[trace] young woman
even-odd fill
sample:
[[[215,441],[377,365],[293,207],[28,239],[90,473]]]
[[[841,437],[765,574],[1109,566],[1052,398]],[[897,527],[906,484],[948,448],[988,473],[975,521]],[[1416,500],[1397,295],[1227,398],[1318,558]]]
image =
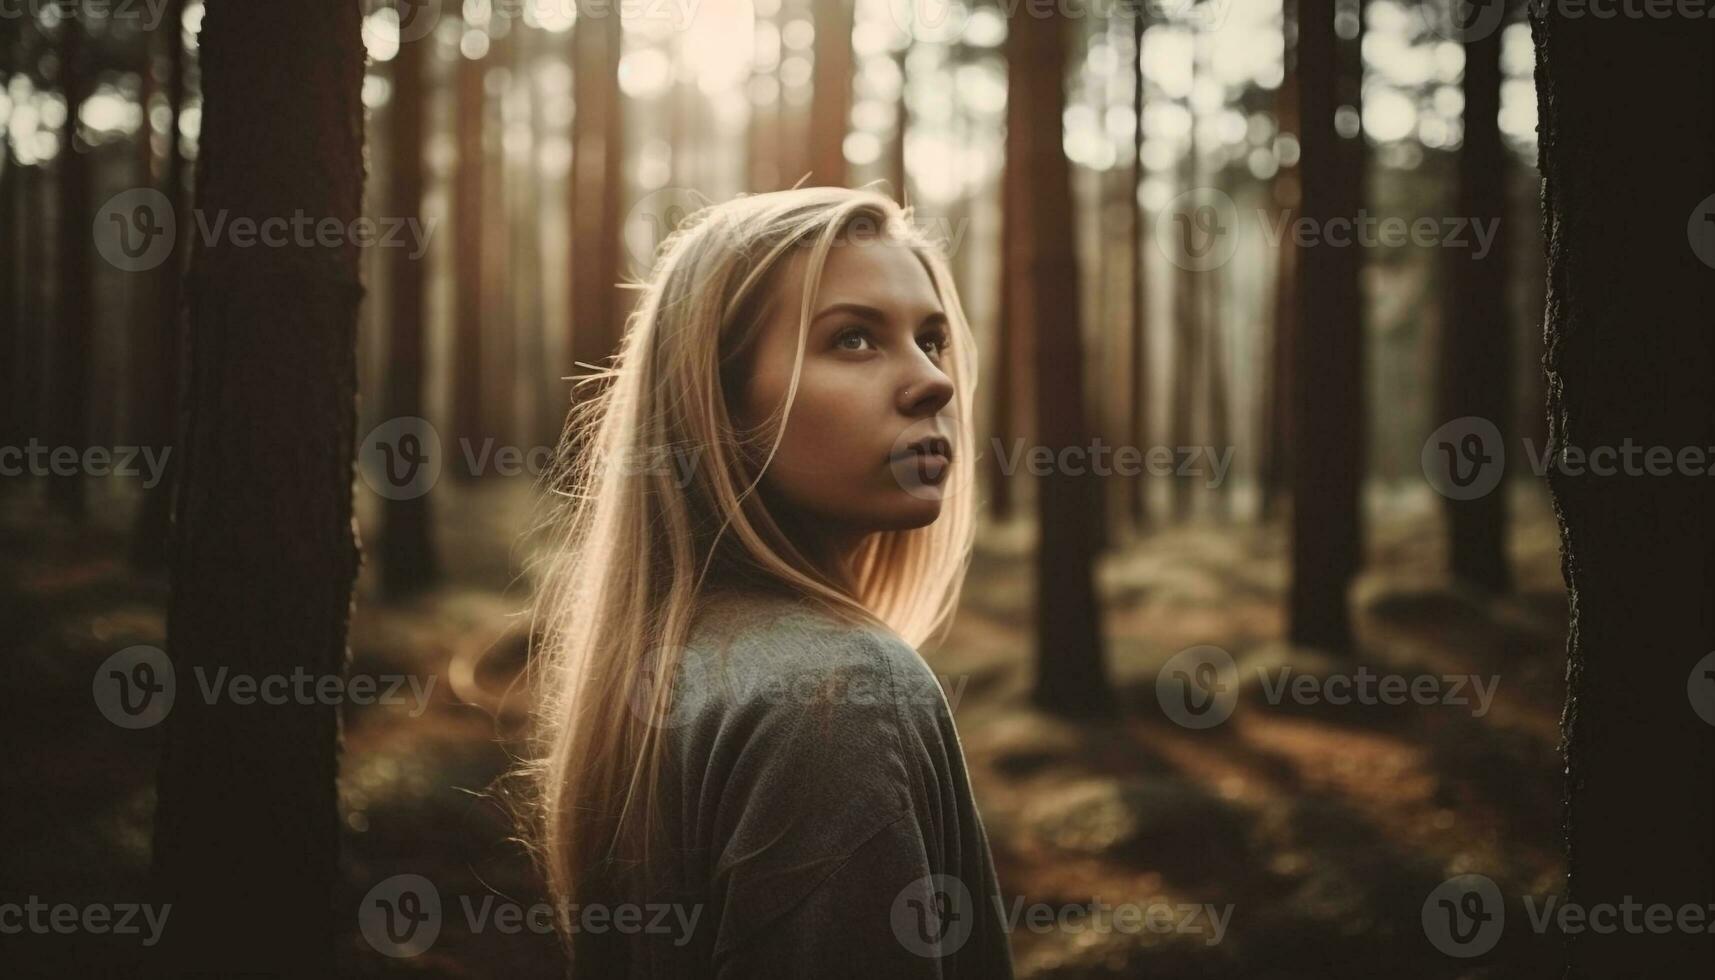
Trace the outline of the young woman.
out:
[[[915,648],[948,624],[965,574],[973,524],[971,411],[976,353],[943,256],[911,227],[911,214],[873,191],[811,188],[741,197],[693,215],[662,245],[615,362],[567,430],[550,542],[538,574],[539,761],[530,775],[539,801],[532,831],[578,977],[1010,977],[1011,966],[993,865],[946,698]]]

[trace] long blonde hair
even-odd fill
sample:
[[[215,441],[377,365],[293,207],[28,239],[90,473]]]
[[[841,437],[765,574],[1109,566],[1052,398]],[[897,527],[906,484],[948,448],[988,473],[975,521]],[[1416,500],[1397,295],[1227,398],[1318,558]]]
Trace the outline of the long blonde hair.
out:
[[[913,226],[913,211],[872,190],[814,187],[740,197],[690,215],[659,247],[613,364],[592,376],[597,390],[576,404],[545,485],[544,546],[532,568],[536,572],[531,677],[538,698],[531,760],[524,773],[530,790],[529,835],[562,922],[572,904],[591,900],[608,870],[647,856],[665,731],[651,720],[669,711],[674,671],[709,583],[739,578],[812,600],[855,623],[882,624],[916,647],[946,628],[954,611],[969,558],[974,521],[972,453],[956,452],[939,519],[919,529],[871,533],[852,556],[850,582],[838,581],[805,557],[755,490],[777,447],[798,387],[812,305],[830,248],[847,240],[856,222],[871,222],[920,258],[950,323],[947,370],[957,392],[948,408],[960,448],[971,447],[975,359],[971,333],[940,246]],[[730,413],[768,291],[792,286],[777,275],[795,249],[807,249],[796,362],[783,405],[753,433],[739,430]],[[658,463],[693,452],[690,472]]]

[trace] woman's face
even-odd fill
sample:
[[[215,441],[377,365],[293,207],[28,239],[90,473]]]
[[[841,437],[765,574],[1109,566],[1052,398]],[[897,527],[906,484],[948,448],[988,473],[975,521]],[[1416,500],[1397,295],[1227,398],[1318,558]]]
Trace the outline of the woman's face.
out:
[[[946,411],[956,391],[948,373],[950,328],[926,268],[909,247],[890,240],[838,242],[829,252],[819,289],[813,301],[799,385],[779,447],[762,479],[763,492],[790,509],[789,519],[827,540],[849,540],[864,533],[922,527],[940,514],[953,453],[969,450],[953,443],[957,423]],[[798,344],[799,316],[808,247],[789,258],[762,313],[748,380],[738,412],[741,425],[755,427],[780,408],[790,383]]]

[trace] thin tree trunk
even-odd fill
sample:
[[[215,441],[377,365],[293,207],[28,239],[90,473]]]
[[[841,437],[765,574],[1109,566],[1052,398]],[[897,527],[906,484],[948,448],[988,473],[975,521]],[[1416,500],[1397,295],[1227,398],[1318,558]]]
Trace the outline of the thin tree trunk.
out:
[[[1293,500],[1289,631],[1292,642],[1339,652],[1349,651],[1353,644],[1347,594],[1357,568],[1361,535],[1360,493],[1363,469],[1363,324],[1360,283],[1361,249],[1323,243],[1299,251],[1301,275],[1297,328],[1293,335],[1291,484]],[[1362,134],[1351,140],[1336,132],[1336,110],[1342,103],[1356,107],[1356,95],[1344,70],[1347,56],[1335,31],[1335,0],[1299,0],[1299,54],[1301,171],[1303,214],[1320,229],[1329,230],[1331,219],[1353,220],[1362,185]]]
[[[908,100],[909,82],[907,68],[909,48],[903,48],[895,55],[900,81],[900,89],[895,108],[896,135],[889,148],[888,171],[895,199],[903,205],[910,204],[906,158],[906,141],[910,126],[910,116]]]
[[[1203,329],[1203,274],[1187,263],[1178,263],[1173,297],[1175,333],[1173,351],[1172,399],[1170,409],[1171,438],[1177,454],[1193,444],[1196,437],[1194,430],[1195,408],[1198,401]],[[1170,483],[1174,520],[1183,522],[1191,516],[1193,504],[1192,484],[1186,477],[1174,476]],[[1198,186],[1198,150],[1195,135],[1195,113],[1193,109],[1192,136],[1183,165],[1184,189],[1187,193]]]
[[[203,679],[305,675],[319,679],[341,677],[346,664],[348,619],[359,556],[353,533],[352,489],[355,417],[355,333],[361,292],[357,246],[243,248],[224,237],[196,245],[190,300],[185,460],[178,497],[168,638],[179,694],[165,721],[165,748],[159,776],[154,856],[163,900],[172,902],[172,923],[161,944],[173,968],[229,975],[239,971],[332,976],[335,936],[350,932],[350,920],[333,908],[339,849],[337,798],[338,708],[314,696],[270,704],[200,696]],[[205,101],[196,200],[202,212],[257,221],[306,214],[350,228],[362,213],[364,48],[358,6],[341,0],[300,0],[282,5],[211,4],[199,40]]]
[[[570,349],[574,363],[604,365],[618,345],[617,294],[620,204],[624,179],[621,169],[621,108],[618,69],[622,38],[617,8],[609,8],[606,15],[581,16],[574,30],[574,96],[576,100],[571,196],[573,211],[573,313]],[[581,376],[589,369],[574,366],[569,373]]]
[[[1715,580],[1715,486],[1704,454],[1715,442],[1715,335],[1708,320],[1715,305],[1715,236],[1706,221],[1715,155],[1715,30],[1706,21],[1579,19],[1553,5],[1533,13],[1549,280],[1546,359],[1552,450],[1589,454],[1549,468],[1549,481],[1562,531],[1562,564],[1570,599],[1568,702],[1562,718],[1568,792],[1569,901],[1587,909],[1606,903],[1708,910],[1715,901]],[[1569,977],[1608,978],[1706,976],[1715,957],[1715,940],[1700,913],[1695,928],[1588,930],[1571,936]],[[1626,445],[1661,448],[1676,462],[1652,474],[1643,451],[1629,469],[1620,456],[1605,476],[1599,450],[1620,453]]]
[[[1151,415],[1150,411],[1151,357],[1146,283],[1148,269],[1143,241],[1144,217],[1140,197],[1143,176],[1145,78],[1141,65],[1142,46],[1147,23],[1144,8],[1140,5],[1133,14],[1132,31],[1133,42],[1131,63],[1134,137],[1127,173],[1128,197],[1126,203],[1129,266],[1131,278],[1129,335],[1134,348],[1128,362],[1131,376],[1129,384],[1131,445],[1147,454],[1151,444]],[[1135,531],[1147,531],[1151,523],[1148,501],[1148,485],[1143,474],[1130,478],[1128,502]]]
[[[1293,235],[1284,235],[1277,246],[1272,318],[1264,343],[1265,353],[1258,431],[1261,435],[1259,474],[1259,512],[1263,521],[1276,517],[1287,479],[1287,458],[1291,448],[1290,425],[1291,362],[1295,316],[1297,312],[1299,276],[1297,246]],[[1298,136],[1301,130],[1298,111],[1299,89],[1296,47],[1283,41],[1284,78],[1275,98],[1279,133]],[[1300,215],[1300,166],[1281,162],[1273,183],[1273,203],[1289,224]],[[1295,0],[1285,0],[1283,7],[1283,34],[1290,30],[1295,16]]]
[[[1064,70],[1064,15],[1014,19],[1007,42],[1010,98],[1021,100],[1018,140],[1023,179],[1018,191],[1029,217],[1013,243],[1023,263],[1014,270],[1032,283],[1030,307],[1020,311],[1028,317],[1037,394],[1035,418],[1038,438],[1057,457],[1064,447],[1088,446],[1075,226],[1069,163],[1063,152]],[[1068,714],[1096,714],[1112,709],[1112,692],[1107,678],[1094,573],[1096,545],[1092,517],[1100,501],[1098,484],[1087,472],[1075,476],[1056,467],[1037,481],[1038,546],[1036,550],[1036,675],[1033,701],[1043,709]]]
[[[1497,234],[1485,256],[1469,250],[1447,249],[1448,289],[1441,334],[1440,422],[1472,416],[1490,420],[1505,437],[1513,431],[1512,327],[1508,313],[1505,214],[1507,158],[1498,123],[1502,75],[1500,30],[1465,43],[1463,142],[1458,157],[1458,206],[1455,213],[1482,226],[1492,224]],[[1446,498],[1452,576],[1456,581],[1492,592],[1506,592],[1510,579],[1506,553],[1507,489],[1504,478],[1491,492],[1466,499]],[[1504,477],[1506,467],[1504,446],[1484,450]]]
[[[81,454],[89,438],[89,381],[93,351],[93,280],[91,262],[91,218],[88,150],[78,139],[79,109],[89,94],[84,52],[86,39],[83,13],[78,9],[61,22],[59,62],[66,109],[59,154],[58,275],[58,339],[54,345],[53,442],[56,447],[70,447]],[[85,488],[82,474],[56,475],[51,482],[53,504],[65,515],[81,520],[85,513]]]
[[[156,485],[144,489],[134,525],[131,558],[134,568],[149,570],[163,568],[167,561],[173,496],[179,470],[177,442],[180,366],[182,347],[183,283],[187,234],[175,235],[171,251],[159,269],[153,295],[157,320],[151,338],[143,345],[155,370],[140,393],[142,439],[145,444],[159,446],[165,454],[164,473]],[[186,56],[180,28],[186,0],[172,0],[164,22],[174,27],[161,33],[167,46],[165,92],[168,112],[166,150],[162,179],[164,193],[175,215],[189,215],[185,190],[186,163],[179,135],[179,119],[185,96]]]
[[[451,369],[452,414],[455,446],[480,446],[483,422],[484,307],[483,303],[484,257],[485,88],[486,60],[461,56],[455,69],[455,120],[458,164],[453,179],[454,318]],[[457,465],[453,472],[462,477],[475,476]],[[465,454],[455,451],[452,458],[462,464]]]
[[[810,184],[843,187],[847,180],[847,164],[844,154],[844,141],[847,134],[852,95],[854,0],[816,0],[813,7],[815,23],[810,140],[812,175]]]
[[[416,255],[414,247],[395,246],[384,251],[392,309],[387,320],[388,352],[383,394],[384,416],[390,420],[424,417],[426,255]],[[425,105],[429,97],[426,68],[430,39],[402,42],[393,62],[394,96],[388,108],[390,155],[394,165],[387,181],[389,218],[414,222],[420,219],[424,186]],[[381,503],[378,566],[383,588],[390,596],[408,596],[428,586],[437,577],[428,493],[388,495]]]

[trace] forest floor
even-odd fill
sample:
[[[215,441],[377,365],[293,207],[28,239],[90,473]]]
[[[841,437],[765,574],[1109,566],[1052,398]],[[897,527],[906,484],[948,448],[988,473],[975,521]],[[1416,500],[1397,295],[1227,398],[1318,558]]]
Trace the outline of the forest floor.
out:
[[[1378,512],[1367,531],[1366,570],[1353,591],[1359,654],[1342,662],[1282,644],[1286,541],[1280,526],[1204,523],[1165,528],[1103,558],[1106,652],[1122,710],[1106,722],[1060,720],[1031,709],[1031,537],[1024,525],[985,527],[955,629],[925,656],[949,691],[1007,903],[1018,975],[1033,978],[1557,977],[1558,941],[1532,929],[1519,900],[1561,890],[1559,738],[1566,614],[1554,523],[1539,486],[1516,487],[1511,546],[1517,589],[1505,600],[1478,598],[1447,588],[1441,522],[1428,501]],[[509,487],[438,489],[434,499],[446,585],[410,603],[382,602],[370,567],[360,579],[351,634],[353,674],[411,676],[426,697],[347,708],[340,797],[346,835],[340,908],[350,915],[342,976],[557,977],[559,958],[551,935],[497,926],[496,909],[542,899],[492,788],[515,750],[521,693],[510,684],[521,661],[517,532],[526,495]],[[0,489],[0,639],[9,649],[2,705],[9,759],[0,778],[0,903],[26,898],[78,903],[138,900],[145,890],[160,729],[125,730],[104,720],[91,695],[95,668],[118,649],[164,642],[166,579],[132,572],[125,562],[129,499],[96,497],[88,522],[72,525],[15,485]],[[426,876],[442,898],[440,938],[421,955],[389,960],[365,942],[356,911],[371,888],[400,873]],[[1437,884],[1465,872],[1494,879],[1510,912],[1498,946],[1475,960],[1448,957],[1425,937],[1425,911]],[[1225,723],[1199,730],[1175,724],[1156,683],[1171,656],[1207,644],[1231,655],[1241,695]],[[135,939],[17,936],[6,975],[102,975],[91,969],[136,962]],[[1401,677],[1417,695],[1407,704],[1336,704],[1344,692],[1382,694],[1381,677]],[[1134,905],[1164,932],[1076,911]]]

